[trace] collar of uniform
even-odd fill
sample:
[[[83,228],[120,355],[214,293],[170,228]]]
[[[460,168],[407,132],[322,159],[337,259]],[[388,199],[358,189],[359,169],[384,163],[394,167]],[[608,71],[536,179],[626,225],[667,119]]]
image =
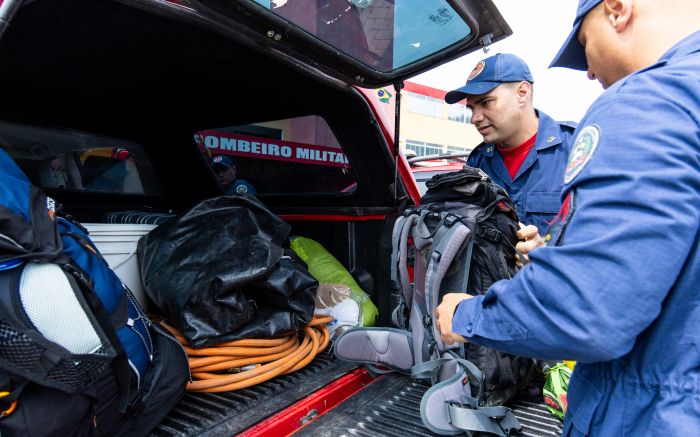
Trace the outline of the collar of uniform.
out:
[[[659,58],[659,63],[663,63],[678,57],[682,57],[700,51],[700,31],[696,31],[678,42]]]
[[[536,113],[538,114],[539,122],[536,141],[533,147],[537,150],[541,150],[561,144],[562,140],[560,134],[559,123],[543,112],[536,109]],[[477,148],[482,155],[489,158],[493,157],[497,149],[497,147],[493,144],[487,144],[482,142]]]
[[[536,141],[534,147],[537,151],[542,150],[561,144],[562,140],[560,134],[560,130],[559,123],[550,117],[542,111],[536,110],[537,115],[538,113],[539,122]]]
[[[660,57],[658,61],[646,67],[640,69],[620,80],[615,83],[605,91],[605,93],[618,91],[630,80],[631,80],[639,74],[658,68],[677,58],[683,58],[683,57],[700,51],[700,31],[696,31],[678,42]]]
[[[478,148],[478,152],[482,154],[484,156],[489,158],[493,157],[496,149],[496,146],[493,144],[487,144],[483,142],[482,143],[478,145],[475,149],[476,152]]]

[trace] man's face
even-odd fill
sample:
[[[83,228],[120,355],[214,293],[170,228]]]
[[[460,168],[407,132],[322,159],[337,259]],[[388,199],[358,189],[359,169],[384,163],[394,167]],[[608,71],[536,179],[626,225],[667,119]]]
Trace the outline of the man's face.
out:
[[[602,3],[587,14],[582,23],[578,36],[579,41],[585,49],[588,66],[588,77],[592,80],[597,80],[602,84],[603,88],[607,88],[633,71],[626,67],[626,61],[629,55],[621,44],[620,36],[605,15],[604,4]]]
[[[519,108],[517,84],[504,83],[486,94],[467,96],[467,106],[472,110],[471,122],[482,136],[485,143],[490,144],[508,144],[510,139],[516,137],[520,128],[522,113]]]
[[[215,165],[214,169],[217,179],[220,185],[225,188],[228,188],[235,179],[236,177],[236,166],[228,167],[220,165]]]

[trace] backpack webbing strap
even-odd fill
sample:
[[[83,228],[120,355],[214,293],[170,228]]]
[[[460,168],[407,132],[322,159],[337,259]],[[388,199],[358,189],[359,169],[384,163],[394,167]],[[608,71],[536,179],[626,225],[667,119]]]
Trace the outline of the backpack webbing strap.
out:
[[[471,232],[468,227],[461,223],[456,215],[448,214],[441,219],[441,224],[436,231],[433,241],[433,249],[430,255],[430,259],[426,274],[425,301],[426,308],[421,308],[427,316],[432,316],[433,310],[439,305],[440,291],[440,285],[446,273],[450,267],[454,259],[461,249],[466,241],[469,237]],[[440,338],[440,334],[435,326],[431,323],[431,334],[440,351],[444,351],[444,346]],[[467,291],[465,290],[453,290],[456,291]],[[471,264],[467,261],[467,265]]]
[[[442,358],[414,365],[411,370],[414,377],[419,378],[432,377],[433,385],[425,394],[421,404],[421,417],[428,428],[435,432],[442,434],[454,434],[450,427],[469,433],[483,433],[494,436],[503,437],[509,436],[512,431],[522,428],[510,409],[501,406],[487,407],[482,407],[484,396],[484,380],[483,373],[471,362],[456,357],[453,352],[447,352]],[[439,382],[435,382],[439,369],[448,363],[457,364],[464,373],[458,372],[447,378],[443,376]],[[469,389],[469,385],[461,389],[466,383],[459,375],[466,375],[478,388],[477,396],[473,397],[464,389]],[[443,403],[445,416],[435,413],[438,406],[435,402]]]
[[[418,217],[415,213],[407,213],[396,220],[392,234],[391,276],[392,282],[396,284],[400,290],[400,303],[392,313],[392,321],[397,327],[406,328],[406,324],[405,309],[411,306],[413,290],[408,275],[407,262],[408,236],[414,223],[415,223]]]
[[[519,430],[521,427],[513,413],[506,407],[474,407],[456,402],[447,402],[447,409],[448,419],[451,425],[462,430],[473,433],[476,432],[501,437],[506,437],[510,435],[512,431]]]
[[[449,362],[453,362],[461,366],[478,386],[478,391],[477,395],[474,399],[474,406],[478,406],[483,403],[484,395],[484,377],[482,372],[471,362],[465,359],[458,358],[449,352],[454,357],[448,358],[441,358],[421,363],[415,364],[411,369],[411,376],[416,379],[436,379],[438,372],[443,365]]]

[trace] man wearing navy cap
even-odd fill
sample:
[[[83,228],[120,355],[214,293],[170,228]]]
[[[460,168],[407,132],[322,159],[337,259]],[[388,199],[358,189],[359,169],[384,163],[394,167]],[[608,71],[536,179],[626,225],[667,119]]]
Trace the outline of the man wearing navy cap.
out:
[[[512,280],[495,283],[483,297],[448,293],[436,311],[436,321],[445,342],[471,341],[514,354],[578,360],[568,387],[568,409],[564,423],[563,436],[662,436],[695,435],[700,432],[700,217],[700,6],[696,0],[581,0],[572,32],[551,65],[587,70],[589,78],[599,80],[606,90],[593,104],[578,126],[563,179],[563,207],[548,232],[548,245],[530,252],[531,261]]]
[[[472,110],[471,122],[483,137],[484,142],[475,148],[469,156],[468,165],[482,169],[494,182],[505,188],[515,204],[521,221],[530,225],[531,231],[544,235],[550,221],[554,219],[561,206],[560,196],[564,171],[575,126],[572,122],[559,122],[533,107],[533,79],[527,64],[517,56],[510,54],[497,54],[479,62],[469,76],[465,85],[446,94],[445,99],[448,104],[453,104],[467,98],[466,106]]]
[[[232,159],[227,156],[219,155],[212,158],[211,165],[216,175],[218,181],[226,194],[249,194],[256,195],[256,190],[251,184],[244,180],[236,178],[236,166]]]

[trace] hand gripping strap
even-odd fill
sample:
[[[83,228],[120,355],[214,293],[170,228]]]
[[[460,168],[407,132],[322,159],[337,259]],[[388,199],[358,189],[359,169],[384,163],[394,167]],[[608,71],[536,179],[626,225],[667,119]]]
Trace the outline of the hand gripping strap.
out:
[[[442,368],[450,366],[455,370],[449,376],[447,372],[440,372],[439,382],[426,391],[421,401],[421,417],[425,426],[433,432],[443,435],[455,435],[464,433],[479,432],[489,435],[506,437],[514,430],[520,430],[520,425],[515,417],[507,407],[482,407],[484,386],[482,373],[469,361],[457,358],[450,352],[443,354],[441,359],[419,364],[412,368],[412,373],[415,377],[435,375]],[[471,396],[470,380],[480,388],[476,398]]]
[[[412,336],[408,331],[389,328],[357,328],[345,331],[336,341],[334,347],[335,355],[341,360],[358,363],[374,365],[378,364],[400,372],[408,374],[413,364]]]

